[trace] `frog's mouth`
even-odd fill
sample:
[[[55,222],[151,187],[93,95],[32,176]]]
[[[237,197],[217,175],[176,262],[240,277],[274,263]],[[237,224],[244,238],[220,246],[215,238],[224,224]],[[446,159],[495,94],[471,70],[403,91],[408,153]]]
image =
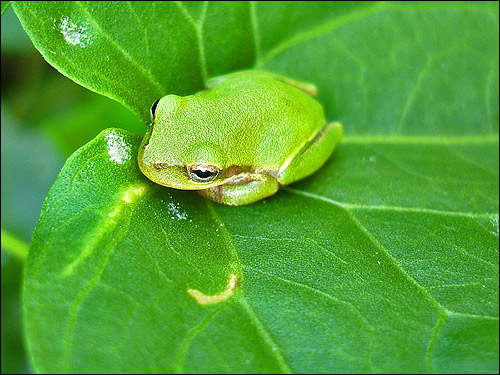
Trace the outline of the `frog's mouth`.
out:
[[[144,162],[139,163],[139,167],[143,174],[152,181],[163,186],[185,190],[197,190],[205,188],[199,184],[192,183],[188,178],[185,166],[181,165],[173,165],[162,162],[156,162],[150,163],[142,161]]]
[[[255,168],[251,166],[239,166],[233,165],[227,168],[226,168],[220,172],[220,178],[225,180],[225,182],[227,182],[231,180],[240,179],[243,174],[247,174],[255,172]]]
[[[245,183],[245,176],[254,171],[255,169],[249,166],[231,166],[220,171],[218,175],[214,180],[207,182],[193,181],[190,177],[188,171],[190,166],[182,164],[170,164],[163,162],[158,162],[148,163],[143,160],[143,163],[139,163],[139,168],[145,176],[154,182],[167,187],[184,190],[203,190],[208,189],[225,184],[236,184]]]

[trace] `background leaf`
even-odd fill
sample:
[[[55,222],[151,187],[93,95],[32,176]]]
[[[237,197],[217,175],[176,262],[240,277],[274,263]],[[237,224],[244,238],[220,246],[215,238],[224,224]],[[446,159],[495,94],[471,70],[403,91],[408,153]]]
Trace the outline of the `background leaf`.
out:
[[[1,283],[2,302],[1,307],[2,320],[1,325],[2,332],[1,337],[1,369],[2,373],[22,373],[26,372],[27,360],[24,353],[22,334],[23,336],[20,299],[22,264],[18,260],[4,253],[2,244]]]
[[[1,1],[1,16],[2,14],[2,17],[5,12],[9,7],[11,3],[11,1]]]
[[[2,373],[26,373],[29,368],[29,361],[24,356],[20,295],[22,275],[22,265],[21,261],[27,254],[27,250],[36,223],[40,216],[40,208],[53,182],[64,163],[64,159],[54,148],[54,144],[37,128],[23,128],[11,113],[8,103],[2,102],[1,127],[1,187],[2,203],[1,207],[2,227],[2,254],[1,258],[2,274],[2,296],[1,365]]]
[[[145,119],[152,97],[161,93],[146,79],[127,82],[141,73],[168,76],[164,90],[180,94],[198,90],[206,77],[249,65],[316,83],[329,118],[343,121],[347,134],[338,151],[319,172],[263,201],[244,207],[222,207],[189,192],[166,189],[147,181],[138,171],[134,157],[141,137],[109,129],[71,157],[49,194],[36,230],[26,270],[25,309],[29,346],[36,370],[45,372],[323,372],[498,372],[498,3],[421,4],[377,3],[308,3],[196,4],[155,4],[163,12],[153,25],[163,37],[157,55],[172,58],[143,60],[146,38],[120,26],[151,16],[153,5],[133,2],[133,10],[114,12],[114,4],[94,5],[85,3],[45,5],[14,4],[17,15],[45,58],[76,81],[122,102]],[[85,56],[92,63],[122,72],[112,84],[89,79],[81,66],[71,70],[70,61],[84,61]],[[193,290],[220,297],[218,303],[202,306],[193,296]],[[69,43],[63,36],[73,23],[85,46]],[[184,54],[172,54],[172,44],[189,40],[204,53],[175,44]],[[221,11],[231,23],[244,25],[234,36],[225,27]],[[135,68],[114,45],[118,42],[141,68]],[[49,45],[61,48],[49,58]],[[110,64],[102,64],[106,55],[113,56]],[[192,34],[176,33],[189,27]]]

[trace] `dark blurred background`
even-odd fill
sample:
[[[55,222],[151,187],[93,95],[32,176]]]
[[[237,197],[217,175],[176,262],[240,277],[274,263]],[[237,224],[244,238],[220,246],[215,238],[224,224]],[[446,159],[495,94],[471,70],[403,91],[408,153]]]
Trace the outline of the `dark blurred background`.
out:
[[[9,7],[1,19],[1,225],[2,233],[1,276],[1,373],[28,373],[32,372],[25,350],[22,325],[21,293],[22,270],[25,255],[45,197],[68,157],[77,149],[89,141],[105,128],[117,127],[141,134],[145,132],[145,128],[133,114],[117,102],[94,93],[78,85],[61,74],[47,63],[34,47],[19,23],[13,9]]]

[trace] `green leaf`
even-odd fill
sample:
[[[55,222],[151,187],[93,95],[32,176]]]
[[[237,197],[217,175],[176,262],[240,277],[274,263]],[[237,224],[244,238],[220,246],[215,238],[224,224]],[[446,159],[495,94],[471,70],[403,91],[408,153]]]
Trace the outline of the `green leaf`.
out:
[[[62,71],[76,64],[70,76],[95,73],[95,65],[85,73],[76,67],[85,55],[91,65],[114,51],[114,63],[98,70],[120,69],[116,85],[124,88],[123,97],[96,79],[93,89],[121,101],[145,119],[154,91],[146,79],[127,86],[127,81],[141,72],[116,51],[113,43],[130,43],[125,50],[148,73],[169,77],[164,90],[181,94],[201,87],[205,77],[250,65],[316,83],[329,118],[342,120],[347,133],[338,150],[320,171],[265,200],[243,207],[220,206],[191,192],[168,189],[150,182],[139,171],[135,160],[141,137],[115,129],[107,130],[70,157],[47,198],[32,243],[26,269],[24,300],[28,346],[37,372],[106,372],[271,373],[275,372],[498,373],[498,3],[490,3],[278,3],[213,3],[155,4],[165,14],[152,25],[162,37],[161,58],[145,59],[143,29],[128,27],[127,7],[150,18],[153,6],[82,3],[32,6],[27,2],[13,5],[38,49],[46,51],[51,43],[69,51],[56,65]],[[85,46],[71,45],[63,37],[62,19],[79,27]],[[194,42],[187,47],[182,32],[190,24]],[[94,23],[111,36],[105,44]],[[241,30],[226,24],[241,24]]]
[[[11,3],[11,1],[1,1],[1,16],[2,14],[2,17],[5,12],[9,7]]]
[[[21,122],[12,115],[8,105],[2,104],[1,125],[1,181],[2,203],[1,207],[2,229],[10,232],[28,243],[31,241],[32,233],[40,216],[40,208],[53,182],[64,163],[64,159],[57,151],[54,144],[48,140],[38,128],[25,128]]]
[[[16,258],[4,253],[4,239],[2,234],[1,273],[1,293],[2,297],[1,312],[2,317],[1,322],[1,370],[2,374],[12,374],[27,373],[28,365],[23,346],[22,334],[21,303],[21,298],[22,264]]]
[[[460,319],[459,333],[468,325],[475,329],[465,330],[470,340],[462,349],[476,371],[495,372],[498,317],[498,201],[483,198],[498,190],[498,140],[494,137],[455,138],[444,142],[426,138],[346,139],[336,156],[316,175],[260,203],[242,207],[223,207],[190,192],[166,189],[147,180],[139,171],[134,157],[141,138],[109,129],[70,158],[46,200],[32,245],[26,276],[26,311],[29,342],[36,369],[42,372],[229,372],[290,372],[350,372],[449,371],[456,366],[449,356],[454,355],[453,336],[458,334],[453,323]],[[199,305],[188,290],[196,289],[210,296],[225,291],[232,274],[239,280],[232,295],[213,305]],[[426,155],[432,162],[413,163],[417,154]],[[475,163],[492,166],[480,169]]]

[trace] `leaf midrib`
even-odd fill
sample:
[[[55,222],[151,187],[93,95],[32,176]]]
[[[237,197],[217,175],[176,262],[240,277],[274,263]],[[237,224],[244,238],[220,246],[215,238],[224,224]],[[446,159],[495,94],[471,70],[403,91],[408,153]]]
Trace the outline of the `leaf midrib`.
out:
[[[157,89],[159,93],[164,93],[166,90],[156,77],[152,73],[150,70],[145,69],[121,46],[106,32],[104,31],[93,17],[89,11],[78,1],[76,4],[86,16],[89,23],[93,25],[109,42],[112,45],[119,51],[123,54],[123,55],[147,80],[151,82],[153,86]]]
[[[205,50],[203,36],[203,28],[206,16],[208,5],[208,1],[204,1],[202,12],[199,22],[196,22],[193,17],[186,8],[180,1],[174,1],[175,4],[187,20],[189,24],[193,27],[196,37],[202,77],[205,85],[208,77],[208,72],[205,54]]]
[[[253,309],[243,295],[237,301],[243,308],[254,324],[257,330],[264,341],[270,348],[272,354],[276,360],[283,373],[293,373],[280,348],[276,344],[266,329]],[[233,266],[237,275],[240,279],[240,282],[243,283],[243,269],[236,246],[234,245],[233,236],[229,231],[225,225],[222,227],[222,231],[231,254],[237,264]],[[223,223],[219,216],[213,208],[214,203],[205,198],[204,200],[212,218],[219,226]],[[271,350],[271,348],[275,348],[277,350]]]
[[[497,143],[499,142],[499,136],[496,132],[492,134],[478,135],[437,136],[404,135],[369,135],[345,135],[342,139],[342,143],[351,144],[371,144],[375,143],[419,145],[441,145],[445,146],[450,145],[487,145]]]

